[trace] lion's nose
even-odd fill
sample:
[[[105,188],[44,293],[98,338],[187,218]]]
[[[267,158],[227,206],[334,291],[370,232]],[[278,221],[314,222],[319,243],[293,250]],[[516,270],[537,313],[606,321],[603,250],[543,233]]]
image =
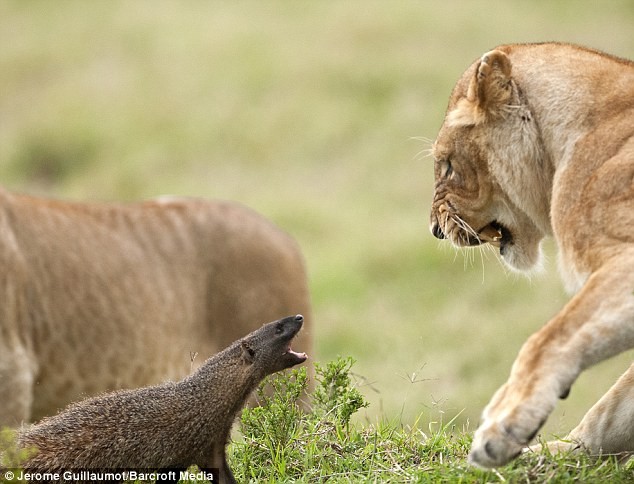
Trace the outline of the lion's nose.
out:
[[[445,235],[440,227],[439,223],[435,220],[431,225],[430,229],[432,234],[437,238],[440,239],[445,239]]]

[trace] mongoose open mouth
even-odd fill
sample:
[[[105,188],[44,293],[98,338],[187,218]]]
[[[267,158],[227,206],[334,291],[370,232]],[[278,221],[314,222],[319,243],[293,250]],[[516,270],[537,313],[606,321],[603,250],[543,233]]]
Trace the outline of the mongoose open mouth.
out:
[[[289,346],[286,352],[282,356],[292,364],[290,365],[295,365],[306,361],[307,357],[305,352],[300,353],[293,351]]]
[[[292,318],[292,320],[296,325],[291,336],[285,351],[282,355],[288,367],[296,365],[306,361],[307,357],[306,353],[303,352],[301,353],[296,352],[291,349],[291,343],[294,338],[299,332],[302,326],[303,322],[303,316],[299,314]]]

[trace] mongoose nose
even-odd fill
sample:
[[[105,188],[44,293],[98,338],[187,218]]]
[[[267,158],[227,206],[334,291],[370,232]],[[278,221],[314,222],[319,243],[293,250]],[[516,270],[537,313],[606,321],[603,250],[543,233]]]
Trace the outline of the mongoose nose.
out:
[[[303,317],[301,314],[299,314],[294,317],[294,320],[298,322],[302,322],[304,318]]]

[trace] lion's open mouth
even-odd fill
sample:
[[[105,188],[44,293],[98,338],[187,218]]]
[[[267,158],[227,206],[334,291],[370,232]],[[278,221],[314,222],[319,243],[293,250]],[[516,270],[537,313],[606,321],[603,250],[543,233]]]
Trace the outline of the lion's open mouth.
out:
[[[500,249],[500,253],[503,253],[505,247],[512,242],[512,235],[508,228],[507,228],[495,220],[490,223],[478,231],[478,238],[484,243],[488,243]]]

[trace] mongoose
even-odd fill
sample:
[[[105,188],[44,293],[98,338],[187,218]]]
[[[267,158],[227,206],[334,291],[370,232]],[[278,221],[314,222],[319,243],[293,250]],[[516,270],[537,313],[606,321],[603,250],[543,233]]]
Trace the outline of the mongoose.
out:
[[[293,352],[289,345],[303,325],[303,316],[296,315],[268,323],[207,360],[199,369],[185,379],[137,389],[113,392],[72,404],[56,416],[45,418],[40,423],[25,429],[18,435],[18,447],[23,448],[36,447],[37,453],[22,466],[29,472],[61,472],[73,469],[156,469],[172,468],[185,469],[194,464],[202,468],[219,468],[220,482],[232,484],[235,480],[226,460],[225,448],[233,421],[251,393],[266,375],[289,368],[307,360],[306,354]]]

